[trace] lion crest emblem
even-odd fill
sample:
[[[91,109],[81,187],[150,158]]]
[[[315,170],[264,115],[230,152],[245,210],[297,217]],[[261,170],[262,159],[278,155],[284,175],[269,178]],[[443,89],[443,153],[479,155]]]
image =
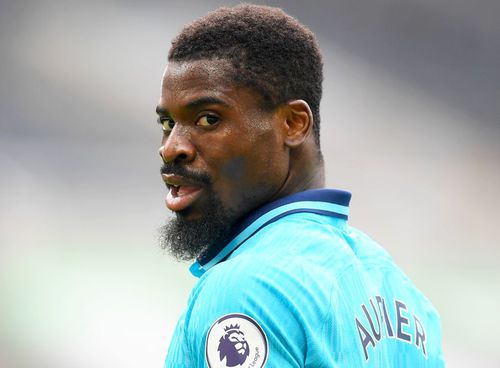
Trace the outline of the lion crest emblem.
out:
[[[225,357],[226,359],[226,367],[234,367],[238,365],[242,365],[246,360],[249,354],[249,347],[244,335],[238,324],[232,325],[224,328],[225,335],[220,338],[218,349],[221,363]]]

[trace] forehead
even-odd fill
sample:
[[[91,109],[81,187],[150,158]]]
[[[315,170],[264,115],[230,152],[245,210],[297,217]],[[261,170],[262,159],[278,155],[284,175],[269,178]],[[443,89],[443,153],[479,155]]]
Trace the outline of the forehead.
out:
[[[202,97],[212,97],[229,99],[236,96],[241,89],[233,82],[232,78],[234,69],[228,61],[222,60],[194,60],[196,61],[172,62],[168,64],[163,76],[162,87],[162,93],[160,101],[160,105],[167,105],[188,103],[190,100]]]
[[[177,61],[169,62],[164,74],[164,82],[184,82],[194,78],[198,81],[203,80],[207,82],[231,84],[231,76],[233,75],[234,69],[230,62],[226,60],[214,59],[215,60],[204,59],[199,60],[185,61]]]

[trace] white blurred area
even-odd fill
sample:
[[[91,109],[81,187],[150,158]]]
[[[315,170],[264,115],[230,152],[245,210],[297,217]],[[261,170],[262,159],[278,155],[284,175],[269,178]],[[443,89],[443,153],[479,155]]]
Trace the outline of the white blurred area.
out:
[[[46,1],[4,2],[0,3],[0,114],[0,368],[161,367],[177,317],[181,313],[194,280],[185,265],[174,262],[156,245],[156,231],[168,214],[162,203],[165,192],[159,174],[160,160],[156,154],[161,134],[154,113],[169,42],[185,23],[221,4],[215,1],[111,1]],[[500,70],[500,46],[499,7],[496,2],[408,1],[374,0],[363,5],[345,1],[273,2],[299,18],[317,33],[325,58],[324,98],[322,105],[322,143],[327,165],[328,185],[353,191],[350,222],[380,241],[438,308],[443,322],[443,341],[448,367],[494,367],[500,359],[496,339],[500,324],[500,243],[496,230],[500,228]]]

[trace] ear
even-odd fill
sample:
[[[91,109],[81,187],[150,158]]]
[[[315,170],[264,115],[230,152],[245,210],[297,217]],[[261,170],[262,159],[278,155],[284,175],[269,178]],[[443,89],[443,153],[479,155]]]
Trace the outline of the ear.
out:
[[[285,106],[286,121],[285,130],[286,128],[285,144],[291,148],[295,148],[301,145],[311,133],[313,125],[313,116],[310,108],[307,102],[303,100],[291,100]]]

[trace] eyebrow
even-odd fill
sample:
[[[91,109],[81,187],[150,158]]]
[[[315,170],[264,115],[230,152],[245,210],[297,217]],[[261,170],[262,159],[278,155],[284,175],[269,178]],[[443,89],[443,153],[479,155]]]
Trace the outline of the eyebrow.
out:
[[[192,101],[186,104],[184,108],[191,110],[207,105],[220,105],[228,108],[232,107],[228,103],[216,97],[208,96],[206,97],[202,97],[198,99]],[[169,115],[169,111],[165,108],[159,105],[156,108],[156,113],[159,115]]]

